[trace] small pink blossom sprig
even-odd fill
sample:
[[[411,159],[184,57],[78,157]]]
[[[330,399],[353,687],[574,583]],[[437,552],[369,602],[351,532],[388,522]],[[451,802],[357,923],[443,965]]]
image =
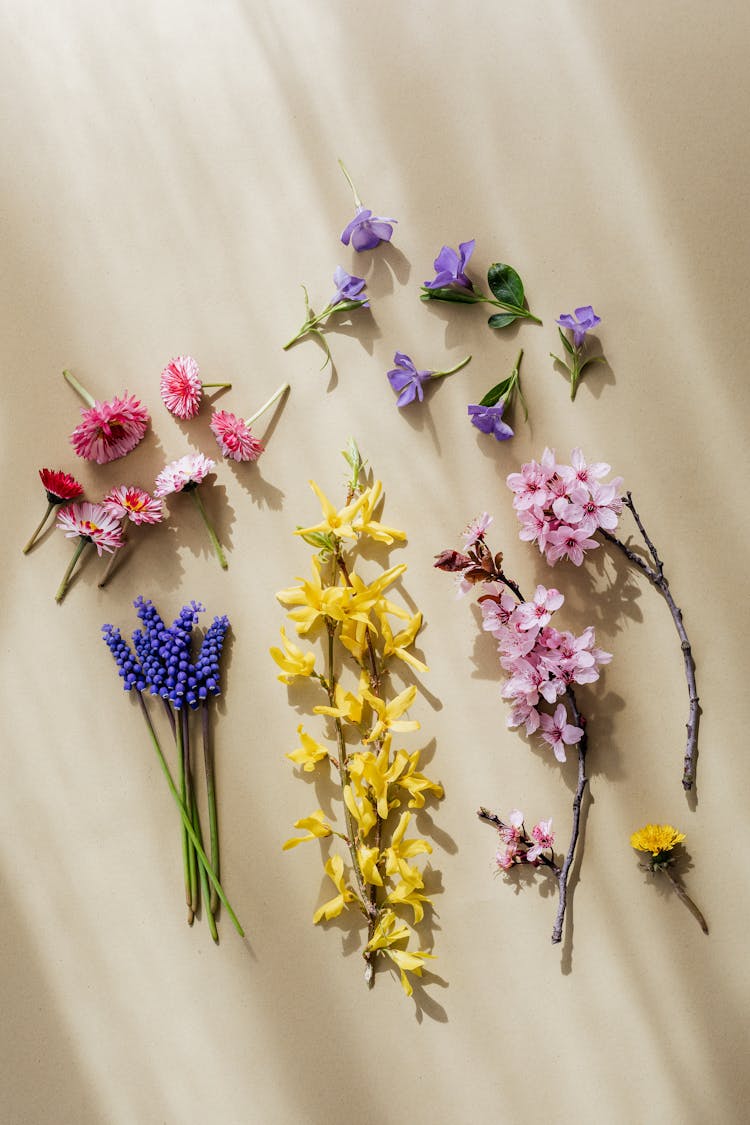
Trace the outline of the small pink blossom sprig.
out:
[[[122,533],[122,546],[125,545],[128,524],[143,525],[154,525],[161,522],[164,516],[164,506],[162,500],[151,496],[147,491],[136,486],[121,485],[109,491],[101,505],[116,518],[121,521]],[[101,589],[107,583],[116,564],[121,548],[112,554],[107,567],[98,585]]]
[[[69,370],[64,370],[63,377],[88,406],[82,413],[82,420],[69,437],[77,456],[103,465],[124,456],[139,444],[146,432],[150,418],[147,410],[137,398],[127,392],[109,401],[98,402]]]
[[[202,382],[198,365],[194,358],[188,355],[174,357],[163,370],[160,379],[160,395],[165,406],[170,413],[182,419],[192,419],[199,411],[204,390],[210,388],[231,388],[232,384],[228,382]]]
[[[581,565],[587,552],[600,546],[597,534],[616,547],[640,570],[664,599],[669,609],[680,640],[689,699],[686,748],[684,753],[682,783],[686,792],[692,788],[695,778],[698,730],[700,710],[691,646],[685,629],[681,610],[674,601],[661,559],[652,540],[646,531],[629,490],[622,496],[622,477],[606,482],[602,481],[611,471],[609,464],[601,462],[588,463],[580,449],[572,450],[570,465],[558,463],[554,451],[546,448],[539,462],[532,460],[507,477],[507,484],[514,495],[513,504],[521,527],[519,538],[536,544],[551,566],[566,558],[577,566]],[[623,508],[629,510],[643,539],[647,554],[645,559],[615,535]]]
[[[110,512],[101,504],[83,502],[79,504],[71,504],[60,511],[57,518],[57,527],[69,538],[74,538],[78,540],[72,559],[65,573],[55,596],[56,602],[60,603],[65,596],[74,570],[85,548],[90,544],[94,545],[99,555],[116,551],[122,544],[122,532],[119,519]]]
[[[600,666],[611,660],[611,655],[596,647],[594,629],[590,626],[579,637],[551,626],[552,616],[565,601],[561,592],[538,585],[533,600],[525,600],[517,583],[504,574],[502,553],[493,555],[484,538],[491,519],[486,513],[471,523],[464,534],[465,552],[446,550],[438,554],[435,567],[458,575],[462,590],[478,586],[482,591],[479,598],[484,628],[497,639],[500,664],[508,676],[502,695],[513,704],[507,726],[524,726],[527,734],[539,733],[560,763],[566,762],[566,747],[575,745],[578,759],[577,785],[574,797],[571,834],[568,849],[561,866],[555,868],[558,890],[558,907],[551,942],[560,943],[567,901],[569,875],[579,838],[582,800],[587,781],[585,769],[587,746],[586,724],[576,702],[573,685],[596,682]],[[552,713],[542,710],[545,704],[555,707]]]
[[[185,492],[191,495],[208,532],[211,543],[222,568],[227,569],[228,565],[227,560],[198,492],[198,485],[215,470],[215,462],[200,453],[186,455],[166,465],[156,479],[154,494],[156,498],[164,498],[175,493]]]
[[[289,383],[282,383],[269,399],[250,417],[246,419],[224,410],[214,410],[211,420],[210,426],[224,457],[239,462],[247,461],[255,462],[265,450],[264,444],[252,434],[251,427],[268,409],[276,403],[289,388]]]
[[[516,865],[527,864],[537,867],[547,867],[554,875],[559,875],[560,869],[555,860],[553,849],[555,835],[551,828],[552,820],[541,820],[527,833],[525,826],[523,813],[517,809],[511,810],[506,822],[485,808],[481,806],[476,816],[497,829],[500,843],[495,858],[497,868],[506,874]]]
[[[78,498],[83,494],[83,487],[72,475],[61,470],[52,470],[45,468],[39,470],[39,476],[47,497],[47,509],[40,523],[23,549],[23,553],[27,555],[38,539],[49,517],[55,508]]]

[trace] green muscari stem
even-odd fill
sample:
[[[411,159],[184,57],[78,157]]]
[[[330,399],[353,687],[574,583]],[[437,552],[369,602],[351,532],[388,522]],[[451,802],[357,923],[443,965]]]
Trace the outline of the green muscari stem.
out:
[[[190,862],[191,844],[185,825],[183,826],[182,837],[183,865],[185,893],[185,899],[188,913],[187,918],[189,926],[193,924],[194,917]],[[181,718],[178,713],[176,720],[174,732],[176,743],[180,784],[180,794],[182,806],[189,808],[186,775],[184,765],[184,756],[183,733]]]
[[[219,898],[225,907],[239,935],[244,938],[245,933],[204,851],[187,810],[180,797],[162,751],[145,702],[142,693],[138,692],[139,701],[149,732],[150,737],[172,796],[177,806],[186,831],[205,869],[207,877],[216,889]]]
[[[189,719],[187,707],[179,709],[178,718],[182,731],[184,794],[183,800],[186,808],[190,811],[194,826],[196,813],[191,769],[189,731]],[[198,878],[195,848],[189,843],[188,850],[190,902],[190,909],[193,915],[197,913],[199,906]]]
[[[218,876],[220,872],[220,864],[218,822],[215,787],[215,779],[213,761],[213,753],[210,738],[208,703],[204,700],[201,706],[201,711],[204,763],[205,767],[207,799],[209,815],[210,843],[210,855],[212,864]],[[213,914],[218,910],[218,896],[213,888],[210,899],[210,909]]]
[[[65,572],[62,580],[55,596],[55,600],[58,604],[61,603],[66,593],[71,576],[76,565],[85,547],[93,541],[86,537],[80,537],[79,542],[69,565]]]
[[[207,918],[210,933],[215,943],[220,944],[214,914],[214,910],[210,902],[213,889],[209,887],[208,878],[203,864],[199,861],[198,870],[202,899]],[[193,792],[191,812],[194,826],[199,842],[203,845],[203,840],[196,798]]]
[[[190,492],[207,529],[211,542],[220,564],[223,569],[227,569],[228,564],[222,548],[215,531],[208,518],[203,502],[199,496],[197,488],[192,488]]]
[[[95,405],[95,399],[82,385],[68,369],[63,371],[63,376],[70,385],[87,405],[90,408]]]
[[[49,516],[56,506],[55,502],[49,502],[47,509],[43,518],[27,543],[23,549],[23,553],[26,554],[30,551],[36,541],[49,517]]]

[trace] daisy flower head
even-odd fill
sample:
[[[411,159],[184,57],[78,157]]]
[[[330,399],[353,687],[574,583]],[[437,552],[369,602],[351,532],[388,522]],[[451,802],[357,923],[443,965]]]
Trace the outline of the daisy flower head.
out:
[[[82,411],[82,420],[70,436],[70,440],[77,455],[87,460],[104,464],[126,455],[141,441],[145,434],[149,421],[148,411],[137,398],[126,392],[121,397],[117,396],[110,401],[104,402],[95,401],[91,407]]]
[[[113,552],[122,545],[122,533],[120,521],[102,504],[84,502],[70,505],[60,511],[57,518],[57,527],[69,538],[79,538],[92,542],[101,556],[104,551]]]
[[[76,499],[83,494],[83,487],[72,475],[59,470],[52,470],[44,468],[39,470],[39,476],[47,495],[48,502],[54,505]]]
[[[136,524],[154,524],[160,522],[163,518],[163,507],[160,500],[152,497],[148,492],[138,487],[121,485],[111,490],[107,495],[102,503],[105,508],[118,519],[126,518]]]
[[[200,453],[186,455],[166,465],[157,478],[154,491],[154,495],[159,498],[185,490],[190,490],[196,486],[215,470],[215,462]]]
[[[210,427],[225,457],[237,461],[256,461],[264,451],[265,447],[261,441],[254,437],[247,422],[233,413],[223,410],[214,410],[210,423]]]
[[[191,356],[177,356],[162,371],[160,381],[160,394],[166,408],[173,414],[182,419],[189,419],[195,416],[199,409],[203,392],[203,385],[201,381],[197,362]]]

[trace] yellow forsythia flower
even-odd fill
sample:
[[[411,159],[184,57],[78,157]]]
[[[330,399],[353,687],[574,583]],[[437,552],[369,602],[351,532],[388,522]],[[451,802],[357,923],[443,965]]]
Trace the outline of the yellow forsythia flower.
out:
[[[294,827],[308,830],[308,835],[287,840],[282,846],[282,850],[288,850],[303,842],[317,838],[323,838],[332,834],[333,830],[327,823],[322,809],[318,809],[309,816],[294,822]]]
[[[381,619],[381,628],[384,641],[383,655],[386,657],[392,655],[409,664],[420,672],[429,672],[429,667],[406,650],[414,643],[422,622],[422,615],[420,611],[411,618],[406,628],[394,636],[389,624],[385,619]]]
[[[310,677],[314,669],[315,657],[313,652],[306,653],[288,640],[283,626],[280,631],[284,648],[283,652],[277,647],[272,647],[269,652],[273,659],[282,670],[282,674],[277,677],[282,683],[289,685],[296,676]]]
[[[379,503],[382,493],[382,481],[376,480],[371,487],[361,494],[362,506],[358,514],[358,522],[355,526],[356,531],[380,542],[391,544],[395,539],[403,540],[407,537],[404,532],[385,526],[372,520],[372,515]]]
[[[296,764],[301,766],[305,772],[312,772],[319,761],[328,758],[328,753],[326,749],[308,734],[304,731],[302,723],[297,728],[301,741],[301,746],[285,755]]]
[[[670,825],[659,825],[649,824],[633,833],[630,839],[630,843],[633,848],[640,851],[649,852],[654,856],[670,851],[685,839],[685,835]]]
[[[320,562],[315,556],[312,561],[313,577],[312,581],[301,580],[302,586],[287,588],[276,593],[276,597],[282,604],[297,607],[288,612],[288,617],[296,623],[297,630],[300,635],[307,633],[318,620],[326,617],[338,621],[344,621],[351,596],[349,588],[337,586],[323,587],[320,574]]]
[[[377,716],[377,720],[372,730],[364,742],[369,743],[376,740],[390,729],[401,732],[419,729],[420,725],[417,720],[401,720],[400,716],[407,710],[415,698],[417,690],[415,684],[400,693],[388,704],[367,690],[361,692]]]
[[[338,510],[330,503],[316,483],[311,480],[310,485],[320,501],[323,516],[323,520],[319,523],[310,527],[297,529],[295,534],[302,536],[315,532],[322,533],[332,533],[340,538],[357,539],[357,534],[352,525],[352,519],[362,507],[365,502],[364,494],[358,497],[343,508]]]
[[[346,886],[343,872],[344,868],[342,856],[335,855],[326,861],[325,868],[326,874],[330,877],[339,892],[337,896],[322,905],[313,915],[313,921],[315,925],[324,918],[328,920],[339,916],[342,912],[346,903],[355,901],[357,896],[351,889]]]

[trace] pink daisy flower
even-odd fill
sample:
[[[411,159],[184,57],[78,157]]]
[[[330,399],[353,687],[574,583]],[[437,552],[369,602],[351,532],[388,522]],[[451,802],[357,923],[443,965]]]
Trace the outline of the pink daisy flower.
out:
[[[177,356],[162,371],[160,381],[160,394],[166,408],[173,414],[183,419],[193,418],[199,409],[204,387],[201,381],[197,362],[191,356]]]
[[[210,421],[210,428],[214,434],[224,456],[238,462],[243,461],[256,461],[264,451],[265,447],[262,442],[254,437],[247,422],[235,414],[222,410],[215,410]]]
[[[215,470],[215,461],[199,453],[186,455],[166,465],[156,479],[154,494],[157,498],[162,498],[168,495],[182,491],[198,484]]]
[[[70,436],[70,440],[77,455],[87,460],[103,464],[119,458],[130,452],[142,439],[145,434],[149,421],[148,411],[137,398],[126,391],[122,397],[117,397],[107,402],[94,401],[92,406],[82,412],[82,420]]]
[[[136,524],[154,524],[160,522],[163,518],[163,508],[161,500],[154,498],[146,491],[140,488],[121,485],[111,490],[102,502],[104,507],[117,518],[121,520],[125,518]]]
[[[122,533],[120,521],[102,504],[85,502],[73,504],[61,510],[57,518],[57,526],[69,538],[80,537],[93,543],[100,557],[104,551],[111,552],[122,546]]]

